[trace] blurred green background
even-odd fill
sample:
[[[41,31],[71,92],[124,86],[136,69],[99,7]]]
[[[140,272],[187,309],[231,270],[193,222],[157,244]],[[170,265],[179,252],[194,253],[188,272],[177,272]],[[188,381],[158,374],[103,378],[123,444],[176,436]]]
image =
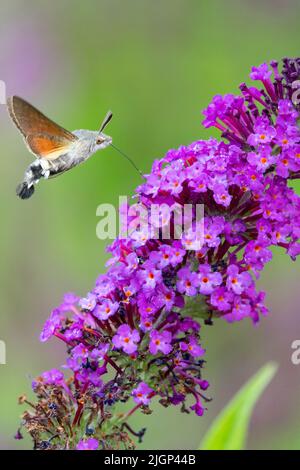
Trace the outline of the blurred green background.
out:
[[[148,171],[154,158],[163,156],[167,149],[201,138],[206,138],[212,133],[201,127],[201,110],[216,93],[235,92],[239,83],[247,79],[250,67],[271,59],[299,55],[299,36],[300,6],[297,0],[226,0],[90,0],[34,1],[9,0],[1,3],[0,32],[0,78],[6,82],[8,94],[20,94],[68,129],[86,128],[97,129],[107,109],[113,109],[114,117],[109,129],[115,143],[132,156],[144,172]],[[139,177],[124,159],[110,148],[98,153],[84,165],[58,178],[39,186],[34,197],[24,202],[15,197],[15,188],[31,158],[4,107],[0,105],[1,159],[0,208],[2,224],[0,249],[1,255],[0,282],[1,304],[0,337],[7,345],[7,365],[0,365],[0,448],[29,448],[29,440],[13,441],[22,408],[17,405],[17,396],[30,391],[30,377],[64,362],[64,348],[56,341],[41,345],[38,338],[40,330],[51,309],[59,303],[64,292],[72,290],[83,296],[91,287],[97,275],[104,270],[106,242],[96,239],[96,207],[103,202],[117,204],[119,195],[130,195],[140,182]],[[147,426],[147,433],[143,447],[149,449],[195,449],[212,420],[239,387],[266,361],[276,360],[280,366],[278,374],[256,408],[250,431],[248,448],[300,448],[300,367],[293,366],[290,360],[292,341],[300,338],[299,304],[299,264],[293,263],[282,253],[275,252],[275,257],[262,276],[260,284],[268,292],[267,303],[272,313],[256,328],[246,321],[232,326],[218,320],[213,327],[203,327],[202,333],[208,361],[206,375],[212,384],[210,392],[214,399],[203,418],[183,415],[176,409],[157,408],[151,417],[139,416],[131,420],[134,426]]]

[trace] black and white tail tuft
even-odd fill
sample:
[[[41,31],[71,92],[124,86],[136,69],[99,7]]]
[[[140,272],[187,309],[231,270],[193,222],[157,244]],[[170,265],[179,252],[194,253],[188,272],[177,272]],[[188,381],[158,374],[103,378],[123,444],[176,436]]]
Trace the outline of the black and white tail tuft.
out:
[[[26,181],[23,182],[17,186],[16,191],[17,196],[19,196],[22,200],[30,198],[33,194],[35,189],[33,184],[29,185],[28,184]]]

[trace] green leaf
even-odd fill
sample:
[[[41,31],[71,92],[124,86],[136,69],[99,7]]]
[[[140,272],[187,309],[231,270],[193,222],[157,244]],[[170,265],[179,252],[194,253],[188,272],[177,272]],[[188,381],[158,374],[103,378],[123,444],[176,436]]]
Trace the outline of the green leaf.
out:
[[[200,449],[205,450],[241,450],[245,448],[246,441],[249,424],[254,406],[267,386],[274,376],[277,370],[277,365],[274,363],[268,363],[262,368],[244,385],[217,417],[204,437],[201,444]]]

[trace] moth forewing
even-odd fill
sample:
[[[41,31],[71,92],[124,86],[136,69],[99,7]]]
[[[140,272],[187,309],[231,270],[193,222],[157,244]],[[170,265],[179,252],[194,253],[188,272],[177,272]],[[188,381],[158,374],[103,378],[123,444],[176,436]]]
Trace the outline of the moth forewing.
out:
[[[63,138],[70,141],[75,141],[77,137],[47,117],[37,109],[21,98],[17,96],[12,96],[7,99],[7,105],[9,113],[13,121],[25,138],[29,135],[46,133],[46,134]]]

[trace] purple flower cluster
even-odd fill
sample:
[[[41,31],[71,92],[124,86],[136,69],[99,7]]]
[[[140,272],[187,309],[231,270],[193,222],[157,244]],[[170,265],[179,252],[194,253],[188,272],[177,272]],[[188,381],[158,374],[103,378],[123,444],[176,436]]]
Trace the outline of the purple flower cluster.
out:
[[[276,62],[252,68],[251,79],[261,82],[260,88],[241,84],[241,95],[216,96],[205,111],[204,126],[216,126],[228,142],[214,140],[200,141],[169,151],[163,159],[155,161],[151,172],[137,191],[138,200],[150,211],[152,204],[164,204],[170,207],[203,204],[205,209],[203,245],[195,250],[193,232],[184,234],[182,238],[149,238],[140,233],[125,239],[116,239],[109,248],[112,256],[106,273],[99,276],[93,289],[82,299],[68,293],[61,305],[53,310],[42,331],[41,340],[45,341],[54,336],[66,342],[69,356],[64,367],[68,369],[68,379],[58,370],[47,371],[32,383],[39,400],[33,411],[24,413],[23,421],[33,438],[36,448],[75,448],[79,449],[116,448],[117,442],[126,448],[133,446],[129,433],[140,438],[145,430],[135,433],[126,421],[137,408],[148,414],[152,398],[157,397],[163,406],[180,405],[183,412],[193,411],[200,416],[204,414],[207,398],[204,393],[210,384],[202,378],[205,351],[200,343],[200,319],[211,325],[213,318],[222,317],[230,323],[248,317],[255,323],[268,312],[264,302],[265,293],[256,289],[256,281],[264,267],[272,258],[271,246],[283,247],[293,260],[300,252],[300,199],[288,183],[300,176],[300,146],[299,105],[293,101],[293,82],[300,78],[300,60],[285,59],[281,74]],[[131,400],[135,403],[132,410],[117,418],[113,413],[113,405]]]

